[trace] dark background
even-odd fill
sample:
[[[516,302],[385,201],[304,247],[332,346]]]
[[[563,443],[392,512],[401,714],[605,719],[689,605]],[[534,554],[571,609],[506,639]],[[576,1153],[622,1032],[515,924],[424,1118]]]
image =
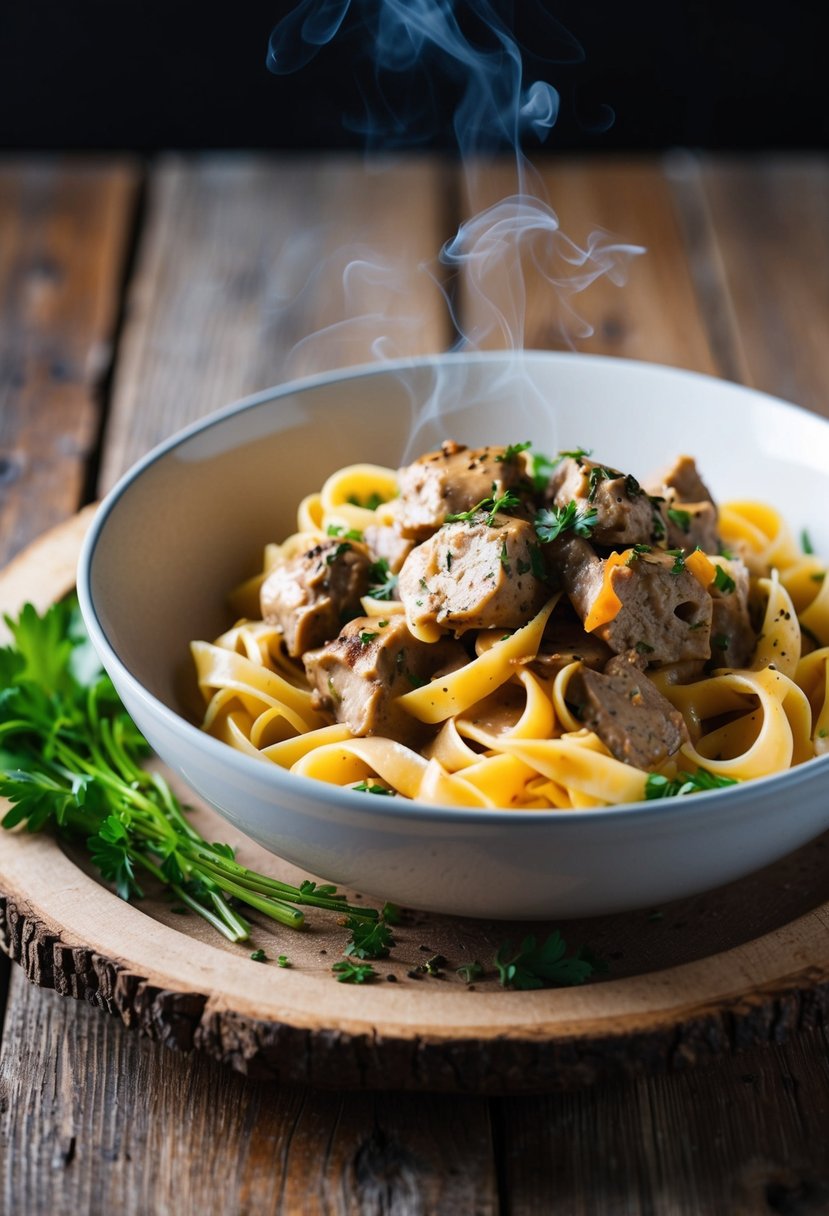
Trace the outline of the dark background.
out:
[[[0,10],[0,147],[7,149],[309,148],[362,146],[363,136],[343,128],[342,113],[361,110],[354,68],[366,39],[348,32],[295,76],[276,77],[264,68],[270,28],[294,6],[291,2],[251,0],[205,5],[153,0],[3,0]],[[715,149],[798,148],[825,146],[829,132],[824,4],[797,0],[786,5],[682,2],[606,3],[516,0],[514,28],[531,52],[553,59],[562,55],[537,7],[554,14],[584,47],[584,63],[549,63],[542,73],[561,93],[561,115],[547,143],[556,148],[630,151],[682,145]],[[451,135],[446,125],[428,124],[419,134],[424,147],[450,147]],[[434,113],[450,111],[451,81],[434,98]],[[540,75],[537,59],[529,62],[529,76]],[[608,104],[616,114],[609,128],[605,120]]]

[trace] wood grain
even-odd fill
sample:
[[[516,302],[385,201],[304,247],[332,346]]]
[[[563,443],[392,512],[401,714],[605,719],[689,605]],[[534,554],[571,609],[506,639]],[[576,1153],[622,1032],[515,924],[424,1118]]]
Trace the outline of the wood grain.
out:
[[[252,965],[249,946],[232,947],[197,918],[178,916],[165,898],[150,891],[138,906],[127,905],[102,886],[83,853],[64,852],[52,837],[19,832],[0,839],[0,943],[34,983],[96,1004],[142,1033],[179,1050],[198,1049],[253,1077],[356,1089],[399,1088],[476,1093],[532,1092],[686,1067],[716,1052],[784,1038],[799,1027],[824,1021],[829,1009],[829,889],[821,880],[827,840],[821,838],[763,872],[715,892],[676,903],[657,915],[657,925],[667,916],[667,936],[639,912],[560,925],[569,943],[585,941],[611,963],[610,980],[580,989],[505,993],[498,984],[492,960],[499,943],[533,930],[542,939],[553,926],[519,926],[409,913],[395,933],[398,940],[390,958],[377,964],[381,982],[371,986],[338,987],[329,969],[346,944],[342,929],[330,916],[309,914],[309,931],[295,936],[270,924],[258,925],[253,943],[271,958],[288,953],[290,968]],[[71,520],[37,543],[0,576],[0,610],[14,613],[31,589],[43,600],[66,593],[82,533],[81,520]],[[227,839],[244,865],[298,886],[304,875],[258,847],[196,800],[193,822],[207,839]],[[464,960],[480,960],[488,969],[471,992],[453,970]],[[439,953],[444,958],[439,979],[423,972],[423,959]],[[712,924],[720,947],[705,955]],[[787,899],[768,898],[777,887],[792,892]],[[759,925],[777,926],[757,936]]]
[[[0,563],[42,531],[75,511],[81,503],[87,463],[97,446],[101,387],[110,363],[119,305],[120,279],[127,246],[138,174],[129,162],[91,163],[55,160],[0,165],[0,448]]]
[[[190,161],[166,157],[152,176],[145,231],[128,300],[128,313],[110,415],[100,488],[105,491],[128,465],[175,430],[244,395],[290,378],[333,367],[444,349],[450,325],[438,289],[422,263],[432,263],[451,223],[444,201],[450,176],[437,161],[424,159],[392,166],[387,172],[369,171],[358,157],[294,159],[217,156]]]
[[[647,252],[629,261],[623,287],[601,274],[578,295],[550,291],[525,257],[524,261],[526,298],[523,343],[529,349],[561,349],[572,347],[583,352],[638,358],[708,372],[716,370],[690,272],[677,209],[663,171],[654,163],[563,160],[538,157],[538,191],[545,195],[559,220],[561,232],[583,249],[589,247],[591,234],[601,230],[614,242],[644,246]],[[514,189],[514,174],[510,164],[496,163],[479,172],[465,202],[468,209],[492,206]],[[543,269],[564,279],[576,273],[543,243],[535,249]],[[474,330],[480,323],[479,306],[462,283],[460,312],[464,326]],[[487,284],[502,310],[508,315],[516,288],[513,282],[500,286],[495,275]],[[502,333],[497,333],[489,345],[504,346]],[[596,264],[595,259],[577,273]],[[592,335],[583,336],[585,326]]]
[[[0,1209],[9,1213],[117,1213],[121,1216],[201,1213],[205,1216],[292,1214],[352,1216],[357,1213],[438,1213],[485,1216],[498,1210],[488,1109],[482,1101],[421,1096],[322,1094],[290,1086],[273,1087],[248,1081],[202,1057],[186,1058],[131,1034],[89,1006],[29,987],[16,969],[10,1007],[10,1021],[0,1061]]]
[[[703,163],[686,156],[671,162],[671,179],[688,227],[693,268],[713,344],[724,352],[724,373],[825,415],[829,414],[825,337],[829,297],[826,269],[829,258],[829,168],[824,157],[767,157],[761,161],[720,159]]]

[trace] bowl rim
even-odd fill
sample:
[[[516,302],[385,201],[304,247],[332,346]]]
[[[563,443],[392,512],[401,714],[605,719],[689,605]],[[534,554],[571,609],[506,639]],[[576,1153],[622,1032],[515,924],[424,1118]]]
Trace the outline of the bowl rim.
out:
[[[159,443],[127,469],[102,499],[83,542],[77,569],[77,592],[82,615],[94,647],[108,670],[113,666],[134,695],[166,728],[237,771],[240,778],[263,779],[279,794],[283,780],[322,808],[327,800],[338,808],[389,819],[389,804],[365,792],[323,782],[265,763],[207,734],[150,692],[123,662],[101,623],[91,589],[92,566],[99,539],[117,503],[147,469],[195,436],[228,419],[285,396],[369,376],[403,373],[442,364],[552,363],[578,361],[583,364],[614,365],[639,374],[674,376],[707,384],[713,381],[747,400],[761,399],[777,407],[829,427],[829,418],[763,391],[715,375],[649,361],[571,351],[455,351],[360,364],[292,379],[245,396],[190,423]],[[829,765],[829,753],[791,768],[728,787],[699,792],[688,798],[663,798],[567,811],[452,806],[400,799],[407,819],[495,827],[517,824],[543,825],[637,821],[675,812],[686,818],[693,807],[700,813],[713,812],[724,797],[735,806],[783,782],[789,791],[819,776]]]

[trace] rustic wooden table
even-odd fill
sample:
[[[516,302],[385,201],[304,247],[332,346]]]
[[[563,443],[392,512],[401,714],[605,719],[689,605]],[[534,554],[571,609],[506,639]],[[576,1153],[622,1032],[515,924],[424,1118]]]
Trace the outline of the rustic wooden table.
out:
[[[323,1092],[253,1083],[201,1057],[182,1057],[130,1032],[100,1011],[27,984],[19,968],[4,966],[0,989],[6,1000],[0,1048],[0,1210],[14,1214],[297,1213],[790,1213],[829,1211],[829,1053],[820,1028],[779,1044],[771,1026],[769,1045],[690,1072],[546,1097],[501,1099]],[[0,561],[104,491],[130,463],[173,431],[233,399],[299,372],[369,357],[369,331],[335,331],[289,356],[298,339],[337,321],[339,302],[329,277],[313,278],[296,300],[291,293],[309,247],[317,264],[348,239],[405,258],[412,268],[431,259],[458,222],[464,192],[452,164],[427,159],[398,162],[379,176],[352,159],[216,156],[188,159],[167,156],[147,165],[124,159],[4,162],[0,167]],[[596,331],[578,349],[671,363],[746,382],[827,414],[829,387],[829,162],[815,158],[710,161],[677,154],[662,161],[547,161],[540,166],[565,231],[579,239],[598,225],[649,248],[622,289],[600,280],[581,298],[580,310]],[[403,301],[418,322],[397,334],[399,354],[439,351],[451,338],[430,279],[413,269]],[[561,346],[561,334],[530,300],[526,346]],[[485,178],[494,201],[508,177],[497,165]]]

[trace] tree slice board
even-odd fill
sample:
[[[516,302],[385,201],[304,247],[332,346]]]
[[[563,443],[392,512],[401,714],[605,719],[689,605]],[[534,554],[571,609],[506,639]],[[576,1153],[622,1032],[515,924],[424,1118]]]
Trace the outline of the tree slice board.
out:
[[[720,1052],[782,1039],[799,1027],[823,1021],[829,1006],[829,833],[755,875],[715,891],[658,908],[558,925],[571,947],[586,942],[610,964],[606,975],[580,988],[514,992],[501,989],[491,962],[500,942],[532,932],[545,936],[554,926],[486,922],[406,912],[390,957],[375,963],[379,979],[361,986],[336,983],[330,968],[341,956],[348,932],[329,914],[310,911],[306,932],[295,932],[257,920],[252,942],[233,946],[193,915],[181,915],[161,894],[127,905],[100,882],[81,856],[49,835],[0,834],[0,937],[8,954],[22,965],[31,982],[89,1001],[157,1040],[181,1050],[200,1050],[252,1076],[338,1088],[389,1088],[478,1093],[528,1093],[685,1067]],[[77,552],[90,516],[86,511],[37,541],[0,574],[0,609],[15,613],[27,598],[42,607],[72,589]],[[194,821],[209,838],[232,842],[244,864],[294,882],[299,872],[234,831],[203,804],[194,808]],[[479,960],[487,970],[471,987],[457,974],[456,967]],[[270,960],[262,965],[249,956],[261,946]],[[436,955],[444,956],[434,975],[424,964]],[[276,965],[283,953],[291,966]]]

